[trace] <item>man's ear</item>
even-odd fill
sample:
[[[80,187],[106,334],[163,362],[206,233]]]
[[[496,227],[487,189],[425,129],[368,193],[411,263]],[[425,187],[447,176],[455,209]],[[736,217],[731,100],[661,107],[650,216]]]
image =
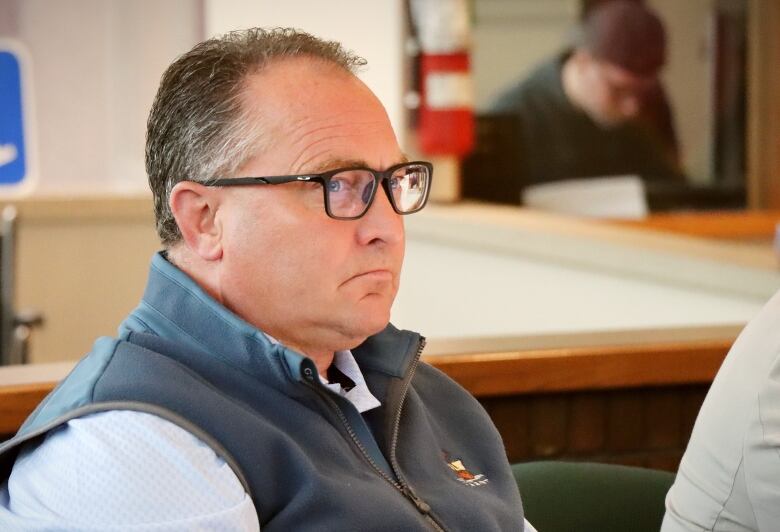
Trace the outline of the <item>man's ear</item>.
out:
[[[198,183],[187,181],[183,181],[176,184],[172,189],[169,201],[169,205],[183,238],[185,244],[196,254],[205,260],[217,260],[222,257],[221,228],[216,216],[219,204],[213,190]]]

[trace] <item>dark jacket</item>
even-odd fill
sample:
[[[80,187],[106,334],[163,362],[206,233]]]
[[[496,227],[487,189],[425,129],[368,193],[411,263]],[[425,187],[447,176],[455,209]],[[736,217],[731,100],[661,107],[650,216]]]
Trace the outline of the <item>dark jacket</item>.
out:
[[[491,192],[503,201],[511,203],[519,202],[524,186],[568,179],[622,175],[639,175],[647,183],[681,183],[686,181],[678,163],[678,152],[671,111],[662,87],[647,92],[640,116],[623,124],[612,127],[604,127],[598,124],[583,111],[572,104],[564,91],[562,80],[562,68],[568,56],[568,51],[538,66],[523,80],[504,91],[488,109],[488,115],[502,120],[495,127],[501,127],[505,138],[491,139],[509,153],[491,154],[513,167],[497,169],[513,177],[503,185],[505,190]],[[486,182],[485,187],[493,186]]]
[[[147,290],[140,305],[121,326],[119,339],[103,338],[27,420],[16,437],[0,447],[0,482],[7,477],[21,443],[33,442],[70,419],[98,411],[125,409],[152,413],[178,424],[203,440],[230,465],[254,501],[263,531],[286,530],[523,530],[522,507],[500,438],[485,412],[473,398],[439,371],[418,361],[425,341],[417,334],[389,327],[352,351],[381,407],[361,415],[349,402],[320,384],[313,361],[283,346],[269,342],[265,335],[220,306],[178,269],[158,255],[153,259]]]

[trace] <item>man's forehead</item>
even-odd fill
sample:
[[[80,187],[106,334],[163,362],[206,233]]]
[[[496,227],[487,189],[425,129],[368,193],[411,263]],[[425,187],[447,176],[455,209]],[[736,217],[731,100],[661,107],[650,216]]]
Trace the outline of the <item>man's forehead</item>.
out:
[[[373,168],[366,159],[351,158],[331,157],[313,165],[311,172],[316,173],[342,168]],[[409,158],[404,155],[400,155],[396,160],[391,162],[388,166],[404,163],[409,161]],[[384,168],[375,168],[374,169],[380,170]]]
[[[263,88],[265,93],[271,93],[278,97],[292,97],[299,92],[301,88],[309,88],[313,85],[353,83],[359,83],[357,76],[343,67],[323,59],[307,56],[283,57],[272,59],[261,68],[249,72],[246,78],[246,84],[250,87]],[[308,100],[296,98],[297,103],[305,104]]]
[[[640,76],[618,65],[606,61],[602,61],[602,65],[609,79],[612,83],[622,85],[628,87],[634,87],[640,89],[655,85],[657,82],[657,75]]]
[[[243,107],[257,119],[263,121],[263,128],[288,125],[293,125],[297,122],[320,116],[322,112],[334,107],[338,102],[339,95],[354,94],[357,86],[355,76],[335,65],[324,66],[309,58],[275,59],[259,71],[249,73],[244,80],[241,97]]]
[[[272,155],[278,164],[271,171],[289,174],[319,173],[339,168],[362,167],[381,169],[406,160],[400,151],[386,112],[372,91],[354,76],[337,65],[328,65],[319,60],[308,58],[278,60],[262,71],[250,75],[244,96],[253,120],[260,126],[264,139],[258,153],[266,160],[268,155]]]

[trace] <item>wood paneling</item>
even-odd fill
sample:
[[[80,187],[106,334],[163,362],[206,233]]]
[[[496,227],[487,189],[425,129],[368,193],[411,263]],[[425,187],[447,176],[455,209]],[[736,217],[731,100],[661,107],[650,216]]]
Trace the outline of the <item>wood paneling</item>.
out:
[[[510,463],[546,459],[564,459],[632,465],[675,471],[686,447],[695,419],[709,384],[577,392],[563,392],[551,394],[523,394],[480,399],[502,435]]]
[[[776,0],[751,0],[749,4],[748,51],[749,61],[748,84],[748,117],[747,160],[748,200],[751,208],[780,209],[780,67],[780,3]]]
[[[568,425],[568,440],[571,452],[584,454],[591,453],[598,453],[604,449],[606,442],[606,433],[608,417],[607,400],[602,394],[594,393],[590,394],[582,394],[577,401],[573,401],[570,406],[570,419]]]

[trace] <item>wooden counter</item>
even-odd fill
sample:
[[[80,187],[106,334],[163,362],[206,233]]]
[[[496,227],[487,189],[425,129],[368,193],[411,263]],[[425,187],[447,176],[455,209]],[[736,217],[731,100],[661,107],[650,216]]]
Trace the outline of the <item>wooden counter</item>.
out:
[[[540,393],[606,390],[611,389],[710,383],[734,339],[641,345],[577,347],[496,353],[431,356],[425,360],[443,371],[478,398],[497,396]]]
[[[624,226],[721,240],[742,241],[762,241],[769,242],[774,238],[776,227],[780,222],[780,211],[774,210],[765,211],[728,211],[665,213],[653,214],[642,220],[620,221],[612,221],[612,223]]]

